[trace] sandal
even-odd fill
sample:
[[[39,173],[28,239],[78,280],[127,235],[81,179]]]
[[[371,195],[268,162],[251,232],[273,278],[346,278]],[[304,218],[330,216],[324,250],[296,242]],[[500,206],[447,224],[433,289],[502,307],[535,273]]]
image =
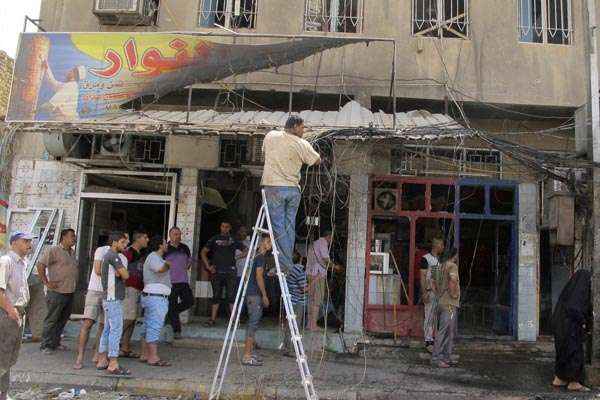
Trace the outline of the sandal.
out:
[[[131,375],[131,371],[127,369],[119,367],[115,370],[106,370],[107,374],[117,376],[129,376]]]
[[[205,325],[203,326],[207,327],[211,327],[216,325],[216,321],[214,320],[209,320],[203,324]]]
[[[118,357],[125,358],[137,359],[141,357],[141,355],[130,350],[128,351],[121,350]]]
[[[585,386],[581,385],[581,386],[575,389],[574,389],[567,387],[567,391],[572,392],[590,392],[591,390],[591,389]]]
[[[170,367],[171,365],[172,364],[167,361],[163,360],[159,360],[159,361],[152,363],[148,362],[147,364],[151,366],[158,367]]]
[[[251,357],[253,358],[242,360],[242,365],[249,366],[262,366],[263,364],[263,363],[255,358]]]
[[[105,370],[109,369],[108,368],[108,364],[104,366],[97,366],[96,369],[100,371]]]

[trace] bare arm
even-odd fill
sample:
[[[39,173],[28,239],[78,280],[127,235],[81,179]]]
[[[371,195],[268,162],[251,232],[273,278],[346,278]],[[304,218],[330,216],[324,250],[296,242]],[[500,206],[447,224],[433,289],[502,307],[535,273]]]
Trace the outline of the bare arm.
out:
[[[62,85],[62,83],[58,82],[55,78],[51,70],[48,65],[46,60],[42,61],[42,67],[45,69],[48,83],[49,83],[53,90],[55,91],[59,90]]]
[[[46,273],[46,266],[40,263],[37,263],[36,268],[38,275],[40,279],[44,285],[48,286],[49,282]]]
[[[116,275],[120,277],[123,280],[127,280],[129,277],[128,269],[122,266],[120,268],[116,269]]]
[[[102,261],[98,260],[94,260],[93,265],[93,269],[95,274],[99,276],[101,276],[101,271]]]
[[[201,252],[201,257],[206,269],[209,271],[214,273],[215,272],[209,261],[208,256],[209,249],[206,247],[204,247]]]
[[[38,273],[38,275],[40,279],[45,286],[50,289],[55,289],[59,286],[54,282],[50,282],[47,276],[47,263],[51,262],[49,261],[51,256],[49,254],[45,254],[42,258],[42,262],[38,262],[36,266],[36,269]]]
[[[160,273],[164,273],[168,271],[170,271],[169,270],[171,266],[170,262],[166,261],[165,262],[161,268],[156,272]]]
[[[453,275],[450,275],[450,278],[448,284],[448,290],[451,297],[455,299],[458,298],[459,292],[459,285],[457,277]]]
[[[269,302],[266,290],[264,279],[264,268],[260,267],[261,268],[257,268],[256,273],[257,284],[262,295],[263,303],[265,307],[269,307]]]

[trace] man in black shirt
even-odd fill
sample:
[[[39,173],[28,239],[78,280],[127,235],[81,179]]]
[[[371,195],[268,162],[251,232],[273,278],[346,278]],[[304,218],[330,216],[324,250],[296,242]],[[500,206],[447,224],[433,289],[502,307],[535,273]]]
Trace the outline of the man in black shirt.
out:
[[[244,244],[231,236],[231,224],[227,222],[222,222],[220,226],[220,234],[213,237],[207,242],[201,252],[202,259],[207,270],[211,272],[212,276],[212,282],[213,296],[212,303],[211,318],[207,325],[214,325],[218,314],[219,304],[221,300],[223,289],[226,289],[226,294],[231,312],[235,299],[235,292],[237,280],[235,250],[246,250]],[[209,251],[211,255],[210,260],[208,256]]]

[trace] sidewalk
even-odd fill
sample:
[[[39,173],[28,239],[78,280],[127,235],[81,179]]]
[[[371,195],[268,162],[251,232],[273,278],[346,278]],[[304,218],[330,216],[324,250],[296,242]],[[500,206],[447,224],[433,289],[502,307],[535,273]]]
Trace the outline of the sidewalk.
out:
[[[447,370],[435,369],[429,366],[428,357],[417,348],[365,347],[358,356],[343,355],[324,352],[309,354],[311,371],[315,377],[315,386],[321,399],[480,399],[495,398],[516,399],[541,398],[546,399],[575,397],[566,393],[556,392],[549,386],[553,373],[552,354],[540,352],[509,352],[473,351],[463,343],[460,347],[460,367]],[[191,397],[200,392],[202,400],[206,398],[219,354],[221,342],[213,341],[196,342],[195,348],[178,347],[185,341],[174,346],[161,345],[161,355],[175,365],[165,368],[151,367],[134,360],[122,360],[122,364],[133,371],[133,378],[112,378],[92,368],[88,357],[86,368],[77,372],[72,369],[74,351],[59,352],[48,356],[41,355],[36,344],[24,344],[18,363],[13,370],[13,380],[16,385],[73,388],[91,388],[106,391],[120,391],[141,394]],[[265,362],[264,367],[241,367],[240,355],[234,348],[223,391],[227,398],[238,399],[268,398],[273,399],[304,399],[295,359],[281,357],[276,350],[259,350]],[[72,350],[76,344],[70,339],[63,342]]]

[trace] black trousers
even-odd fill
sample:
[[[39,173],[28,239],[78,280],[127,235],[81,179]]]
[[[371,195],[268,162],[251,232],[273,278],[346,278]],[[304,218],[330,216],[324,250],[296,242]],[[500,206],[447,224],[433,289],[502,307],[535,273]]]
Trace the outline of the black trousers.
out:
[[[73,293],[69,294],[64,294],[49,290],[46,295],[47,307],[47,314],[44,323],[42,337],[41,348],[55,350],[60,344],[61,334],[62,334],[65,326],[68,321],[71,314],[73,303]]]
[[[193,293],[188,283],[176,283],[172,285],[170,297],[169,298],[169,309],[166,317],[167,321],[172,327],[175,333],[180,333],[182,328],[179,314],[191,308],[194,303],[194,298]]]

